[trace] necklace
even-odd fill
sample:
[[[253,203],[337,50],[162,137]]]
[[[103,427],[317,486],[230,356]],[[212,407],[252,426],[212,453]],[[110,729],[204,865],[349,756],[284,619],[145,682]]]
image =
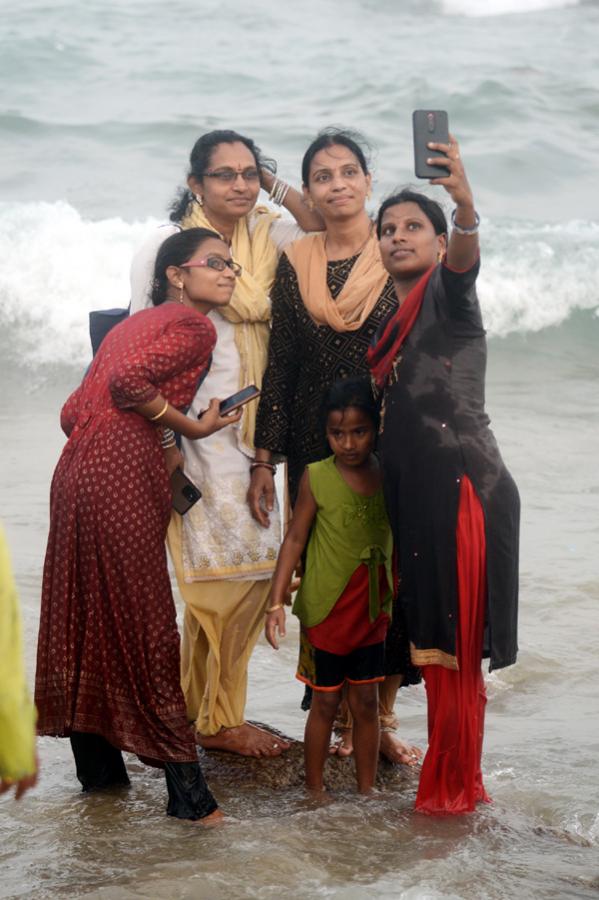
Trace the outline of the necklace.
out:
[[[347,256],[342,259],[331,260],[327,260],[329,264],[343,262],[346,260],[359,255],[364,249],[372,235],[374,227],[374,222],[371,222],[366,238],[362,244],[357,249]],[[327,246],[328,234],[325,234],[324,245],[325,255],[327,250]]]

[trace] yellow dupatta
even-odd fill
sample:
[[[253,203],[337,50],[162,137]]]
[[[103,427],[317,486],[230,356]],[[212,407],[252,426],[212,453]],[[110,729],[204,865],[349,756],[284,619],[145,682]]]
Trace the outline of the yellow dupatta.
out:
[[[298,285],[302,300],[309,314],[318,325],[326,325],[338,332],[358,330],[368,318],[381,294],[389,276],[383,265],[376,235],[371,233],[337,298],[333,299],[327,284],[327,261],[325,245],[326,233],[320,232],[302,237],[285,248],[285,252],[297,275]]]
[[[270,226],[278,216],[270,212],[264,207],[256,207],[253,213],[255,219],[249,227],[248,217],[240,218],[235,227],[230,245],[233,259],[242,266],[242,274],[237,280],[235,289],[229,305],[218,310],[219,314],[235,325],[235,342],[240,358],[240,389],[252,383],[261,388],[263,376],[267,362],[271,312],[270,293],[274,280],[278,259],[277,249],[270,237]],[[241,424],[241,439],[248,448],[253,449],[257,404],[250,403],[244,406]],[[198,203],[192,203],[180,224],[183,229],[201,227],[216,230]]]

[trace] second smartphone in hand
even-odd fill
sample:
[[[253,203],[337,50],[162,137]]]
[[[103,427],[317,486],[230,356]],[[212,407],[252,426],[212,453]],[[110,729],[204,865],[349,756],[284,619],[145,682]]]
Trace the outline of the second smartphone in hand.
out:
[[[252,384],[235,393],[222,401],[219,406],[220,416],[229,414],[254,399],[260,396],[260,390],[256,385]],[[198,415],[198,419],[203,415],[204,411],[201,411]]]

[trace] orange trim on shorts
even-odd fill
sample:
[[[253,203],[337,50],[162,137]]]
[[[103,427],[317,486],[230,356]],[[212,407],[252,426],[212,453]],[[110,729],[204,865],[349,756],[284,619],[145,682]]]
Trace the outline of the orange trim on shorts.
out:
[[[338,686],[329,687],[325,687],[314,685],[311,681],[297,673],[295,674],[296,679],[309,686],[312,690],[320,692],[333,692],[341,690],[345,681],[341,682]]]
[[[310,687],[313,691],[328,692],[334,692],[342,689],[343,685],[347,682],[348,684],[357,685],[377,683],[381,683],[385,680],[385,676],[381,676],[375,678],[357,681],[347,678],[337,686],[329,687],[325,687],[314,685],[311,681],[297,673],[295,674],[296,679]]]

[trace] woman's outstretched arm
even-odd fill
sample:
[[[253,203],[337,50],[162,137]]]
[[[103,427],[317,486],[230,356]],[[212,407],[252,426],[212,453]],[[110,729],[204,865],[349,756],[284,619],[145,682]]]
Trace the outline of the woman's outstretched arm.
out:
[[[474,205],[473,195],[466,175],[457,140],[451,134],[449,144],[437,143],[429,143],[429,148],[432,152],[439,151],[447,155],[443,157],[433,156],[427,160],[429,164],[444,166],[450,170],[449,176],[432,179],[429,183],[443,186],[456,205],[452,218],[453,226],[448,243],[446,258],[447,266],[457,271],[468,271],[479,257],[478,218]]]

